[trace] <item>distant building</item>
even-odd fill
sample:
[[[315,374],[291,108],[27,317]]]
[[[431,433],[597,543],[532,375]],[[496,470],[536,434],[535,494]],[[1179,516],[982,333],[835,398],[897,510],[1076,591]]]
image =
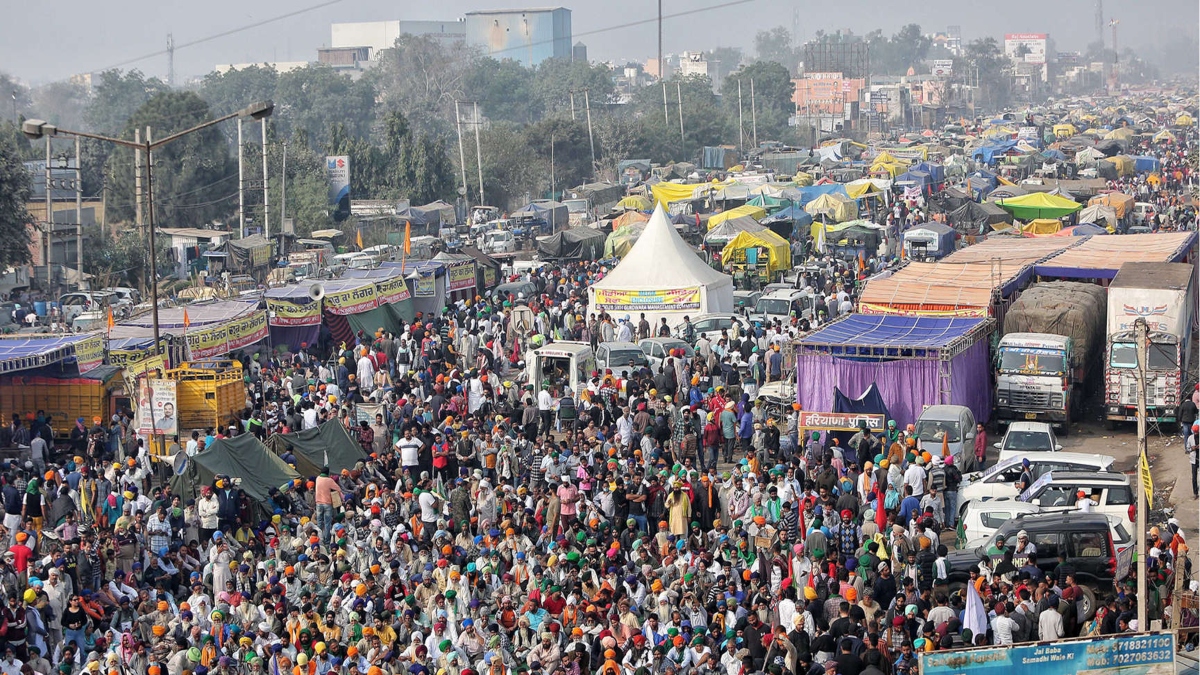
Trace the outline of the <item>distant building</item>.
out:
[[[704,52],[684,52],[680,55],[679,62],[679,71],[681,76],[685,78],[694,75],[710,77],[710,64]]]
[[[359,69],[370,61],[371,48],[366,46],[358,46],[356,47],[330,48],[318,48],[318,62],[339,70]]]
[[[572,61],[584,62],[588,62],[587,47],[583,42],[576,42],[572,49]]]
[[[512,59],[529,68],[551,58],[571,59],[572,55],[571,11],[563,7],[501,10],[480,10],[467,13],[465,18],[466,41],[469,46],[481,48],[485,54],[498,59]]]
[[[342,23],[332,24],[330,49],[337,50],[355,48],[368,48],[366,60],[377,60],[382,51],[393,47],[397,39],[402,35],[411,35],[423,37],[430,37],[450,43],[462,42],[465,38],[464,20],[440,21],[418,21],[390,20],[385,21]],[[344,59],[345,55],[330,58]]]

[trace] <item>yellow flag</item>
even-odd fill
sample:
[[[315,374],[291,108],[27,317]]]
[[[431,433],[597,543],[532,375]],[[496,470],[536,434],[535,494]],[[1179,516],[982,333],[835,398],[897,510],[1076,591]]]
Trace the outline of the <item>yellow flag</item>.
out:
[[[411,254],[411,221],[405,221],[405,232],[403,246],[403,250],[405,255]]]
[[[361,229],[356,230],[356,243],[360,251],[364,248],[363,241],[361,233]]]
[[[1139,474],[1144,486],[1147,500],[1147,508],[1153,509],[1153,500],[1154,496],[1153,481],[1146,454],[1141,452],[1139,462]]]
[[[110,333],[115,325],[113,313],[111,306],[107,310],[107,329]]]

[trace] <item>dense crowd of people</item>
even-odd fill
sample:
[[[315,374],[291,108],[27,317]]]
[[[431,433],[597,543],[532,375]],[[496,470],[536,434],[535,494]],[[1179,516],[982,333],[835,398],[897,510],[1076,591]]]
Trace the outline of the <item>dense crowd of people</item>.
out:
[[[839,262],[796,240],[795,251],[808,262],[796,285],[814,291],[815,315],[695,337],[685,324],[675,334],[695,342],[694,351],[675,350],[656,368],[636,368],[625,376],[597,368],[575,392],[566,377],[523,382],[525,349],[559,339],[598,343],[659,335],[649,321],[588,310],[586,288],[607,271],[599,262],[547,266],[522,276],[538,290],[532,297],[474,298],[416,318],[397,332],[358,333],[354,341],[244,356],[247,410],[223,428],[187,430],[168,452],[194,455],[230,436],[282,434],[341,423],[363,449],[362,462],[277,487],[266,502],[252,501],[239,487],[244,476],[218,476],[194,498],[172,493],[166,463],[150,457],[129,413],[74,422],[69,442],[55,442],[54,419],[20,410],[3,432],[9,445],[29,445],[30,459],[4,464],[0,559],[0,673],[131,675],[484,675],[744,675],[761,672],[777,675],[916,673],[919,652],[1135,631],[1137,598],[1129,584],[1101,592],[1095,612],[1082,613],[1084,592],[1068,560],[1048,572],[1030,563],[1037,548],[1022,531],[1013,542],[999,541],[963,583],[950,583],[947,557],[964,473],[984,467],[987,440],[958,457],[917,443],[911,420],[893,420],[874,434],[864,426],[847,440],[821,432],[799,435],[799,405],[772,406],[755,394],[767,382],[793,377],[782,348],[804,330],[851,310],[860,284],[886,257]],[[1150,616],[1160,616],[1187,545],[1176,521],[1152,530]],[[1154,197],[1170,228],[1195,222],[1174,189],[1191,179],[1185,147],[1163,148],[1170,190]],[[895,225],[919,206],[902,201],[879,217]],[[513,330],[513,309],[524,304],[534,317],[527,330]],[[362,405],[379,412],[360,420]]]

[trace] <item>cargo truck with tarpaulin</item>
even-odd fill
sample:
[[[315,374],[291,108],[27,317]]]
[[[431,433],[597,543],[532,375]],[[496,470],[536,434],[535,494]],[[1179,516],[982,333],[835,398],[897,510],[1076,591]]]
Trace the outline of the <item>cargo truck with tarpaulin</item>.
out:
[[[1194,265],[1189,263],[1156,263],[1130,262],[1121,266],[1109,287],[1104,411],[1107,425],[1111,428],[1124,421],[1137,421],[1138,359],[1136,321],[1144,319],[1150,331],[1145,370],[1145,402],[1148,421],[1164,423],[1178,422],[1178,406],[1191,390],[1192,327],[1195,305]]]

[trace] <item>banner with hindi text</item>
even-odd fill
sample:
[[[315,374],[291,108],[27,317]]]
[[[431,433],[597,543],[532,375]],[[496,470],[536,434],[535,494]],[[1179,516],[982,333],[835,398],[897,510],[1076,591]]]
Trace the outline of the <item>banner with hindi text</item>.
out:
[[[375,292],[378,305],[384,305],[402,302],[411,298],[411,295],[407,287],[405,279],[401,274],[390,279],[376,282],[375,287]]]
[[[596,309],[608,311],[647,311],[654,312],[665,311],[698,310],[701,302],[701,287],[689,287],[677,289],[636,291],[632,290],[594,289]]]
[[[78,370],[81,375],[103,364],[104,357],[104,344],[102,336],[98,334],[75,343],[74,348]]]
[[[284,299],[266,298],[269,326],[282,327],[307,326],[319,325],[321,321],[321,308],[319,300],[299,303]]]
[[[375,283],[368,281],[362,287],[333,292],[327,292],[324,298],[324,307],[333,315],[344,316],[361,313],[374,309],[378,306]]]
[[[466,261],[456,262],[447,264],[448,288],[449,291],[455,291],[473,288],[476,284],[475,263],[472,259]]]

